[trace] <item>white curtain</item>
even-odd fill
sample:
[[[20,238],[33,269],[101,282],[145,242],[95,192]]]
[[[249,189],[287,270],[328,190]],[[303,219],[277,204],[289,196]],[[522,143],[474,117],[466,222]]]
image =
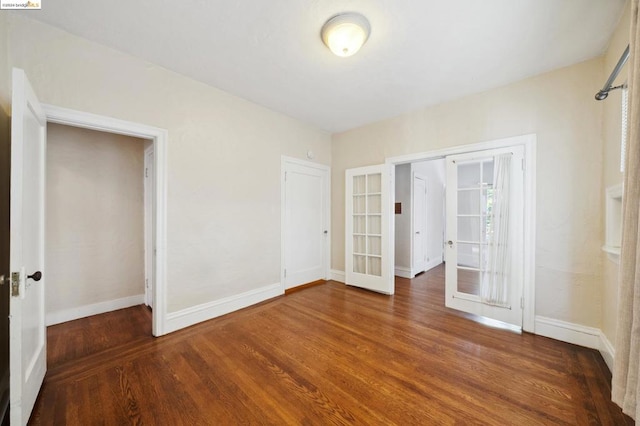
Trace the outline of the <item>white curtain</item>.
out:
[[[510,264],[509,229],[510,186],[512,153],[499,155],[494,157],[494,173],[492,201],[492,206],[487,218],[487,240],[488,244],[486,264],[482,279],[480,292],[482,302],[491,305],[505,307],[509,305],[509,280]]]
[[[622,246],[620,259],[618,318],[612,386],[612,398],[623,410],[627,414],[636,420],[640,420],[640,267],[640,72],[640,37],[638,0],[632,0],[630,44],[630,66],[628,79],[630,104],[629,115],[629,132],[624,182]]]

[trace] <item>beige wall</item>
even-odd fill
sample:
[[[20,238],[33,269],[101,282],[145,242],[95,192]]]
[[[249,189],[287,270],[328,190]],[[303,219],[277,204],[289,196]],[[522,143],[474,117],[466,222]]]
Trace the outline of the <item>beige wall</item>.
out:
[[[143,140],[124,136],[53,124],[47,124],[47,149],[46,226],[47,234],[45,250],[47,275],[46,313],[51,313],[131,296],[144,294],[144,243]]]
[[[332,269],[344,270],[344,172],[348,168],[382,163],[388,157],[492,140],[517,135],[537,133],[537,144],[536,314],[594,327],[600,324],[601,241],[602,225],[602,138],[602,104],[592,99],[603,78],[603,59],[598,58],[490,91],[407,114],[333,136],[332,217],[333,230]]]
[[[602,101],[603,107],[603,192],[608,187],[622,182],[623,176],[620,171],[621,139],[621,90],[616,90],[611,92],[606,100]],[[615,345],[618,305],[618,265],[603,254],[604,270],[601,293],[602,307],[601,329],[611,343]],[[628,3],[625,12],[612,38],[608,49],[604,57],[604,79],[606,79],[617,63],[622,53],[629,42],[630,8]],[[624,83],[627,78],[628,67],[626,65],[614,84],[618,85]],[[600,239],[604,245],[605,237],[604,232]],[[605,216],[603,203],[603,230]]]
[[[330,135],[313,127],[152,64],[18,15],[9,15],[9,64],[24,69],[42,102],[168,129],[167,293],[168,311],[172,312],[280,282],[280,155],[305,158],[307,150],[313,150],[318,162],[329,165],[331,161]]]

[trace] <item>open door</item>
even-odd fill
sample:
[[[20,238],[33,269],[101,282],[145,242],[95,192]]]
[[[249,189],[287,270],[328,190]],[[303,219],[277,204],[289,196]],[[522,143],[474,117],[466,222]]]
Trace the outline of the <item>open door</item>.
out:
[[[10,242],[11,297],[10,304],[10,415],[12,425],[27,424],[43,381],[46,369],[45,291],[44,248],[46,117],[22,69],[13,69],[11,157]]]
[[[522,301],[524,280],[523,265],[524,254],[523,197],[524,190],[523,169],[524,148],[519,146],[449,156],[446,158],[447,176],[446,199],[446,275],[445,306],[500,321],[522,328]],[[500,173],[499,179],[497,171],[499,167]]]
[[[385,165],[371,166],[346,170],[346,198],[345,235],[346,239],[345,262],[346,267],[345,276],[347,285],[351,285],[386,294],[394,294],[394,281],[389,250],[390,226],[390,219],[389,214],[390,180],[389,166]]]

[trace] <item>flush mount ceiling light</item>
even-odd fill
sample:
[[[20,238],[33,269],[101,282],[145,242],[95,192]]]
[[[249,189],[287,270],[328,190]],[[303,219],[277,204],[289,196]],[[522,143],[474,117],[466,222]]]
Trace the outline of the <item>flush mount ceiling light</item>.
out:
[[[351,12],[336,15],[328,20],[323,26],[321,32],[322,39],[329,49],[336,55],[342,57],[349,57],[356,53],[368,39],[370,32],[370,25],[367,18],[360,14]]]

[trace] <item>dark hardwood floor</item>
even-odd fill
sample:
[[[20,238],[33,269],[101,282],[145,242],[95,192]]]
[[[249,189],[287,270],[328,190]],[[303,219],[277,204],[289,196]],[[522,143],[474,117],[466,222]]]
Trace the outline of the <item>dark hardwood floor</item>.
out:
[[[157,339],[150,336],[150,312],[142,306],[49,327],[49,371],[29,424],[82,425],[127,425],[342,424],[419,425],[442,424],[535,425],[633,424],[610,400],[610,374],[599,352],[541,337],[483,326],[466,316],[444,308],[443,270],[441,266],[411,281],[398,278],[395,297],[381,295],[331,282],[296,292]]]

